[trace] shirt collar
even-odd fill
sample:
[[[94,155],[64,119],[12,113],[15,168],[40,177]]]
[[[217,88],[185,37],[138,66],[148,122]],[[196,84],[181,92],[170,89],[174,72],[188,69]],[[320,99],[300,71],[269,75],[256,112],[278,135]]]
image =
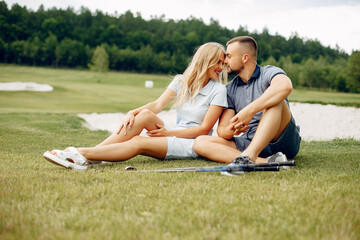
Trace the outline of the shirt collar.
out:
[[[258,65],[257,64],[253,74],[252,75],[250,79],[254,79],[252,78],[257,79],[259,77],[260,73],[260,66]]]
[[[208,83],[201,89],[199,93],[206,96],[207,95],[208,95],[215,84],[216,80],[210,79]]]
[[[248,81],[248,83],[249,83],[256,79],[260,76],[260,66],[257,64],[255,69],[251,77]],[[239,76],[237,76],[238,85],[240,85],[247,84],[243,82]]]

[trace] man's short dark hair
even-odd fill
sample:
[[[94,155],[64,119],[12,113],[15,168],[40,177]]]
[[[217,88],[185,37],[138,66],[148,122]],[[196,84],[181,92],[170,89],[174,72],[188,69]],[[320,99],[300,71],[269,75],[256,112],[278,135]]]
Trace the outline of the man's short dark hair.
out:
[[[257,55],[258,47],[257,43],[254,38],[253,38],[249,36],[239,36],[230,40],[226,43],[226,47],[227,46],[232,43],[237,42],[241,44],[242,43],[246,43],[250,44],[250,45],[253,49],[255,54],[255,58]]]

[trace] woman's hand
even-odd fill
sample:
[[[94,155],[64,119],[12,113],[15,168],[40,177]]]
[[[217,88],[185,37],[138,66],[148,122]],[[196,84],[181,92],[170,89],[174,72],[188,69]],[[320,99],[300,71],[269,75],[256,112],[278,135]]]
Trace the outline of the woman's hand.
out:
[[[127,130],[130,130],[134,123],[135,119],[135,117],[133,113],[132,112],[128,112],[127,114],[122,121],[122,122],[119,129],[117,133],[118,134],[120,133],[123,128],[124,130],[124,135],[128,134],[127,133]]]
[[[148,131],[147,134],[150,137],[162,137],[167,136],[168,132],[168,130],[164,128],[164,126],[160,124],[156,124],[156,126],[158,129]]]
[[[239,135],[240,134],[248,130],[251,127],[248,125],[243,125],[243,123],[240,123],[242,125],[238,125],[240,124],[236,122],[229,124],[229,126],[227,128],[228,131],[233,131],[233,136]]]

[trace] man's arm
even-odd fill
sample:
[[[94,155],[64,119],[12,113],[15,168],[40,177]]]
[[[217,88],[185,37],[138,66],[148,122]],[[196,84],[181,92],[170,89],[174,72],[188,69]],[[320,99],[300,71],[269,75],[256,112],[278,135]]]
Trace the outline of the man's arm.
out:
[[[260,97],[248,105],[234,116],[230,121],[230,123],[236,123],[235,128],[238,129],[242,125],[247,125],[251,120],[254,114],[274,106],[278,104],[282,101],[291,93],[292,89],[292,84],[290,79],[284,74],[277,74],[273,79],[270,85]]]

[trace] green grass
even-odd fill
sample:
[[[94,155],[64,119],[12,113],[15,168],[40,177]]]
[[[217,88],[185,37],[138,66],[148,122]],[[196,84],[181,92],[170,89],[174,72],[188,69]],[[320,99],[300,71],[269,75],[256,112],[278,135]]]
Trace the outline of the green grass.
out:
[[[43,83],[52,85],[56,91],[50,92],[29,92],[25,91],[15,92],[0,92],[0,113],[17,112],[76,113],[81,112],[85,113],[90,112],[125,112],[154,100],[160,95],[171,81],[171,77],[164,75],[157,75],[111,72],[104,74],[101,83],[97,82],[96,74],[89,71],[55,69],[31,67],[22,67],[10,65],[0,65],[0,82],[10,82],[14,81]],[[145,88],[144,84],[146,80],[154,80],[154,88],[150,89]]]
[[[359,108],[360,106],[360,94],[356,94],[336,92],[331,92],[313,91],[301,89],[296,89],[289,95],[289,100],[293,102],[311,103],[324,104],[329,104],[341,106],[350,106]]]
[[[128,73],[109,72],[103,76],[101,84],[97,82],[96,74],[89,71],[56,69],[32,67],[23,67],[11,65],[0,65],[0,82],[9,82],[14,81],[43,83],[52,85],[56,90],[52,92],[0,92],[0,113],[19,112],[65,113],[114,112],[126,112],[132,109],[143,105],[157,98],[171,81],[171,76]],[[351,106],[360,107],[360,94],[337,93],[331,92],[320,92],[301,90],[295,89],[289,97],[290,101],[310,103],[333,104],[343,106]],[[149,89],[144,87],[145,80],[153,80],[155,88]]]
[[[45,150],[70,146],[93,146],[109,135],[104,131],[92,131],[82,126],[83,121],[74,113],[98,111],[102,109],[97,100],[109,108],[105,111],[125,111],[160,94],[170,80],[165,76],[119,73],[108,73],[108,79],[99,85],[90,72],[21,67],[2,65],[0,69],[0,81],[32,81],[50,83],[58,87],[51,93],[0,93],[0,239],[360,239],[360,142],[350,139],[325,142],[302,142],[300,151],[296,159],[297,166],[288,171],[247,174],[236,178],[224,177],[216,173],[173,173],[165,174],[126,172],[123,167],[130,165],[143,169],[214,165],[218,164],[202,160],[160,161],[150,157],[138,156],[126,162],[109,164],[96,170],[81,172],[70,171],[52,164],[43,159],[42,155]],[[117,92],[127,93],[127,89],[133,89],[132,102],[126,107],[120,106],[125,97]],[[148,92],[139,81],[154,79],[156,88]],[[63,96],[65,105],[60,105]],[[83,97],[72,96],[76,93]],[[76,105],[71,104],[76,100]]]

